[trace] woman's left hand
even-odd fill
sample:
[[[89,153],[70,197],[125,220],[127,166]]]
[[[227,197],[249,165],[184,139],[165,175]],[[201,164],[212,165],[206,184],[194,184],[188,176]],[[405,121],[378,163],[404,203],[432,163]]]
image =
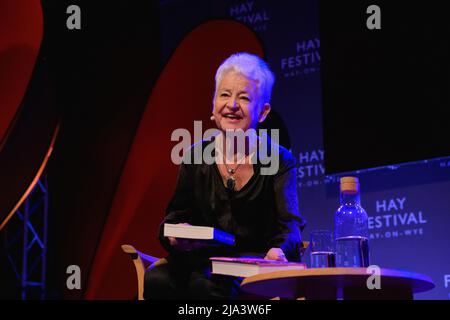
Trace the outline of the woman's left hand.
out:
[[[281,248],[271,248],[267,253],[264,259],[273,260],[283,261],[287,261],[287,260],[283,251]]]

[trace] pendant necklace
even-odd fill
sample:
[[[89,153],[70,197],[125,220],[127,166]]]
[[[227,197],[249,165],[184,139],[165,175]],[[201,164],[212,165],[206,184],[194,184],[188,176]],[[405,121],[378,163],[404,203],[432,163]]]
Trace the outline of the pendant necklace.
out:
[[[226,186],[228,190],[233,191],[234,191],[235,186],[236,184],[236,180],[234,177],[234,175],[242,163],[238,163],[236,167],[235,168],[231,168],[226,164],[226,160],[224,156],[224,163],[227,170],[228,176],[227,180],[226,181]],[[244,157],[245,159],[245,156]]]

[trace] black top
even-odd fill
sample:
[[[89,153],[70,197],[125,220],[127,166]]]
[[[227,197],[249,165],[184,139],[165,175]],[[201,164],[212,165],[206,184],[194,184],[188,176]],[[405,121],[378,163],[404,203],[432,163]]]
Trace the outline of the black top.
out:
[[[271,247],[280,247],[289,261],[300,261],[301,232],[306,222],[299,213],[297,192],[296,167],[296,160],[289,151],[283,147],[279,145],[279,169],[275,175],[261,175],[261,168],[265,165],[260,163],[260,156],[257,152],[257,163],[253,164],[254,174],[247,183],[238,191],[231,191],[225,187],[220,173],[216,164],[181,164],[179,170],[175,192],[167,208],[165,219],[161,225],[159,238],[165,249],[172,253],[177,252],[163,235],[163,223],[187,223],[194,225],[214,227],[235,235],[236,243],[235,247],[213,247],[199,250],[202,255],[211,256],[228,256],[248,254],[264,256]],[[203,148],[211,141],[201,143]]]

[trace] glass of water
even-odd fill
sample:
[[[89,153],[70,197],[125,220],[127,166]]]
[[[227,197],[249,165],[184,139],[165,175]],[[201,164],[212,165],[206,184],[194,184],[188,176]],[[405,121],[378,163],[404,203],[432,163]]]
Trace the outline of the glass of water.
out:
[[[336,266],[335,261],[335,255],[333,233],[328,230],[313,230],[310,234],[310,240],[311,262],[311,268],[327,268]]]

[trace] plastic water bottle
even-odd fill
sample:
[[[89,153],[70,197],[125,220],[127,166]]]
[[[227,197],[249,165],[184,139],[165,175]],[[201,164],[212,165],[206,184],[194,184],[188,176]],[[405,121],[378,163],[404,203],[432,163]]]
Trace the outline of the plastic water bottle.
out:
[[[335,233],[336,257],[336,267],[369,267],[368,218],[366,211],[361,207],[360,200],[360,189],[358,177],[342,177],[340,180],[340,206],[336,212],[334,217]]]

